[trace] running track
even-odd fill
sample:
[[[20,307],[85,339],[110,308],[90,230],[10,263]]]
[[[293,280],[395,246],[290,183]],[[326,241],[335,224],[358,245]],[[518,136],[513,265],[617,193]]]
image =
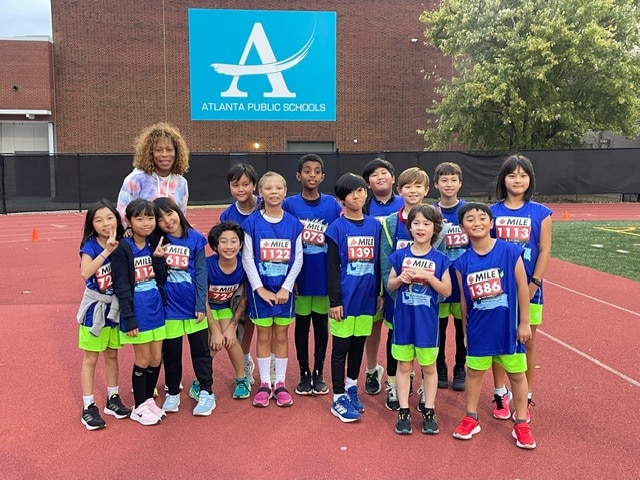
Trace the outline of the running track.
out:
[[[558,478],[638,479],[638,447],[640,443],[640,380],[637,347],[640,342],[640,290],[635,282],[552,259],[546,279],[545,321],[539,332],[539,365],[532,425],[539,447],[533,451],[519,450],[510,436],[511,422],[492,419],[490,378],[487,374],[479,414],[483,431],[468,443],[453,439],[451,434],[464,412],[464,394],[440,389],[436,402],[441,434],[430,438],[419,433],[419,415],[415,410],[416,396],[411,398],[415,434],[404,438],[392,433],[396,415],[384,409],[384,395],[364,396],[366,411],[360,424],[342,424],[329,413],[330,397],[294,397],[294,407],[280,410],[273,404],[265,410],[253,408],[248,400],[231,400],[233,374],[225,353],[216,358],[214,387],[219,405],[210,417],[196,418],[189,413],[195,403],[183,391],[181,411],[164,420],[161,425],[145,428],[131,421],[107,418],[107,429],[89,432],[80,424],[81,397],[79,379],[81,353],[78,349],[75,314],[83,287],[78,272],[78,245],[84,216],[75,212],[1,216],[0,221],[1,268],[0,291],[0,335],[4,346],[0,351],[0,476],[4,479],[253,478],[470,478],[525,479]],[[552,205],[557,221],[567,210],[570,220],[587,219],[600,220],[629,219],[636,225],[640,216],[640,204],[590,205]],[[130,383],[131,349],[121,350],[121,394],[131,403]],[[218,210],[190,210],[189,217],[195,227],[204,232],[217,220]],[[103,407],[104,375],[101,361],[96,378],[96,399]],[[296,361],[290,361],[288,385],[294,389],[297,379]],[[193,377],[191,367],[185,357],[185,384]],[[39,240],[32,241],[33,228],[38,228]],[[449,365],[453,364],[452,347],[448,346]],[[295,358],[291,341],[291,359]]]

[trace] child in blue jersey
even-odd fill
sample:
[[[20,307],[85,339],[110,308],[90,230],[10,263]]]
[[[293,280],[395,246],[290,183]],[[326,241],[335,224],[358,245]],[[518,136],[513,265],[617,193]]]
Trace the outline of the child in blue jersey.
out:
[[[111,308],[116,298],[113,294],[110,254],[116,249],[124,231],[115,206],[107,200],[102,200],[88,207],[85,219],[83,236],[80,246],[81,263],[80,268],[81,275],[85,282],[85,290],[77,317],[79,324],[79,347],[83,352],[81,375],[81,382],[83,401],[82,423],[90,431],[106,426],[94,401],[94,385],[95,369],[101,351],[104,357],[107,386],[107,397],[104,413],[120,419],[128,416],[132,411],[122,403],[119,394],[119,380],[118,351],[121,347],[117,322],[119,318],[119,308]]]
[[[452,162],[443,162],[436,166],[434,174],[434,187],[439,193],[440,198],[433,206],[439,208],[446,223],[446,230],[441,247],[451,261],[457,259],[468,247],[468,238],[460,227],[457,212],[466,201],[458,199],[458,193],[462,187],[462,172],[460,166]],[[466,374],[465,369],[466,348],[465,346],[460,307],[460,293],[457,282],[453,281],[451,295],[440,303],[440,342],[437,362],[438,380],[438,388],[448,388],[448,368],[446,362],[446,333],[450,316],[453,317],[455,332],[455,345],[456,345],[452,387],[456,391],[464,391]],[[450,273],[454,279],[455,275],[452,267]]]
[[[380,289],[379,248],[381,227],[380,222],[369,216],[363,214],[362,210],[366,197],[366,183],[362,177],[348,172],[339,178],[335,185],[335,195],[344,206],[344,215],[333,222],[325,232],[328,247],[327,268],[330,307],[329,314],[330,329],[332,336],[331,366],[333,393],[331,413],[343,422],[351,422],[359,420],[365,408],[358,396],[357,383],[366,340],[371,333],[375,314],[383,309],[383,300]]]
[[[153,425],[158,423],[165,414],[155,403],[153,396],[159,374],[162,355],[162,343],[166,336],[165,320],[162,296],[160,287],[165,284],[167,277],[165,258],[164,238],[160,237],[156,245],[151,236],[156,226],[157,209],[151,201],[140,199],[135,199],[127,205],[125,213],[127,222],[131,229],[132,235],[121,240],[111,256],[113,287],[120,304],[120,338],[123,343],[132,344],[134,352],[134,364],[132,374],[132,382],[135,406],[129,417],[143,425]]]
[[[301,157],[298,162],[296,178],[302,183],[302,193],[284,200],[283,209],[299,218],[304,226],[302,234],[303,254],[303,265],[296,282],[296,297],[295,344],[300,370],[300,381],[295,391],[299,395],[327,394],[329,389],[323,378],[323,367],[328,341],[328,316],[329,308],[326,272],[326,259],[327,249],[324,233],[329,224],[340,216],[342,208],[335,198],[319,193],[319,187],[324,179],[324,162],[318,155],[309,154]],[[310,328],[312,321],[314,336],[314,359],[313,372],[309,367],[309,340]]]
[[[227,171],[227,181],[229,185],[230,192],[234,200],[232,204],[224,210],[220,216],[220,221],[234,221],[241,225],[252,213],[258,209],[261,202],[260,197],[254,194],[258,181],[258,175],[254,167],[248,164],[236,163]],[[249,379],[252,386],[255,381],[253,375],[255,369],[255,365],[250,353],[250,349],[254,331],[254,324],[245,317],[240,320],[241,346],[243,352],[244,360],[245,377]]]
[[[384,218],[399,211],[404,206],[404,201],[400,196],[396,196],[393,191],[395,180],[394,166],[388,160],[377,158],[365,164],[362,175],[371,193],[368,197],[363,207],[363,213],[378,219],[381,223]],[[384,312],[380,311],[375,317],[372,332],[366,342],[366,366],[365,391],[369,394],[374,395],[380,393],[382,386],[382,379],[385,368],[378,363],[378,353],[380,346]]]
[[[205,252],[206,240],[201,233],[193,229],[176,203],[168,197],[158,197],[154,201],[158,211],[158,234],[164,234],[165,242],[165,256],[168,275],[164,290],[167,298],[164,307],[166,322],[166,338],[163,343],[162,352],[167,392],[162,409],[166,412],[178,412],[180,403],[180,387],[182,375],[182,365],[183,335],[187,336],[193,368],[197,380],[192,383],[189,394],[198,403],[193,410],[193,416],[209,416],[216,405],[212,387],[213,377],[211,352],[209,348],[208,325],[206,312],[207,292],[207,269]]]
[[[467,440],[481,431],[478,419],[477,409],[484,373],[495,363],[499,363],[506,371],[511,382],[516,410],[516,421],[512,434],[519,448],[534,449],[537,445],[526,420],[527,400],[527,388],[525,344],[531,337],[531,329],[529,323],[529,290],[522,256],[523,250],[519,245],[490,237],[494,219],[491,210],[486,204],[470,202],[460,208],[459,221],[470,242],[470,248],[453,263],[461,292],[461,307],[467,342],[466,415],[453,433],[455,438]]]
[[[258,335],[256,350],[258,367],[260,378],[260,387],[253,398],[253,405],[257,407],[268,407],[270,398],[275,397],[278,407],[287,407],[293,404],[292,398],[285,385],[286,372],[288,359],[288,326],[293,323],[294,311],[294,299],[292,292],[303,262],[302,245],[302,223],[294,216],[282,209],[282,203],[286,195],[286,181],[282,176],[274,172],[266,172],[259,181],[259,193],[263,199],[263,208],[253,213],[242,225],[245,235],[245,244],[242,251],[242,263],[252,289],[249,295],[249,317],[256,326]],[[275,384],[271,385],[270,372],[272,341],[275,358]]]
[[[382,220],[381,251],[380,259],[382,283],[385,289],[385,295],[384,322],[388,329],[386,345],[386,359],[387,373],[385,405],[387,409],[394,411],[400,408],[398,397],[396,378],[398,363],[392,354],[393,323],[394,303],[387,288],[387,282],[391,269],[389,257],[394,251],[405,248],[411,245],[413,241],[407,227],[407,217],[413,207],[422,203],[429,190],[429,178],[427,173],[417,167],[412,167],[402,172],[398,178],[398,192],[404,203],[402,207]],[[411,390],[411,377],[410,379],[410,392]],[[367,378],[371,378],[371,372]]]
[[[432,247],[437,240],[443,225],[442,217],[439,211],[428,205],[417,205],[410,210],[406,221],[408,230],[413,242],[411,246],[394,251],[389,258],[391,266],[386,288],[395,293],[394,303],[392,353],[398,364],[397,383],[398,387],[399,411],[395,432],[399,434],[412,434],[411,417],[408,403],[410,378],[414,360],[417,359],[423,373],[422,388],[426,402],[422,410],[422,432],[426,434],[439,434],[435,406],[437,383],[436,359],[438,354],[439,338],[439,294],[445,297],[451,294],[450,260],[443,253]]]
[[[239,399],[248,398],[251,392],[251,384],[245,375],[242,350],[236,338],[236,333],[239,321],[245,316],[247,303],[246,278],[240,254],[243,244],[244,232],[238,223],[230,221],[226,221],[214,226],[208,234],[208,242],[211,248],[215,253],[207,258],[208,282],[208,310],[210,341],[210,346],[214,356],[224,348],[228,354],[236,375],[235,386],[233,398]],[[237,304],[232,305],[234,298],[238,298]]]
[[[529,420],[536,361],[535,335],[537,327],[542,323],[543,297],[543,279],[549,262],[552,243],[552,211],[546,206],[531,200],[535,190],[535,177],[533,167],[529,158],[516,154],[508,157],[499,171],[496,183],[496,197],[498,202],[491,207],[495,219],[494,236],[524,247],[523,257],[529,287],[530,305],[530,319],[532,334],[526,345],[528,393],[527,420]],[[493,369],[494,377],[494,401],[496,405],[494,409],[494,418],[507,419],[511,417],[509,402],[510,395],[504,383],[504,370],[497,364]]]

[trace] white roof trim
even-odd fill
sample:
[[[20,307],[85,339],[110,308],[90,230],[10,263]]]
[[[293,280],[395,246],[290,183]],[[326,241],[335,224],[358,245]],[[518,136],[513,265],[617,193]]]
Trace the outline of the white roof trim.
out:
[[[24,109],[0,109],[0,115],[51,115],[52,112],[49,110]]]

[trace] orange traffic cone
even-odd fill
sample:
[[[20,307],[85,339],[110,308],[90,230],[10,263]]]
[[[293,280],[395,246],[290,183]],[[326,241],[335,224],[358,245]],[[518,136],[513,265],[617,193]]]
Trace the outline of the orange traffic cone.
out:
[[[569,220],[569,215],[567,211],[565,211],[563,215],[563,220],[565,221]]]
[[[32,233],[32,241],[38,241],[39,239],[39,234],[38,229],[34,227]]]

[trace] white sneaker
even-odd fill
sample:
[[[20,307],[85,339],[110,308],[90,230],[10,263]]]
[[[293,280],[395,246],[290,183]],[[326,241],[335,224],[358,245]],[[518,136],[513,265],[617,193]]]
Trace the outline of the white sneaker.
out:
[[[162,409],[166,412],[178,412],[180,403],[180,394],[174,395],[167,394]]]
[[[199,398],[198,403],[193,411],[193,415],[198,416],[209,416],[216,407],[216,402],[215,395],[212,393],[210,394],[202,389],[199,394]]]
[[[252,386],[255,382],[253,375],[255,368],[255,364],[251,356],[250,356],[245,360],[244,365],[244,370],[245,376],[249,381]]]
[[[149,398],[143,403],[148,406],[149,410],[153,413],[160,419],[161,419],[166,416],[166,415],[165,411],[158,406],[153,398]]]
[[[148,426],[157,424],[160,420],[149,408],[147,404],[143,403],[133,410],[130,415],[130,419],[134,420],[143,425]]]

